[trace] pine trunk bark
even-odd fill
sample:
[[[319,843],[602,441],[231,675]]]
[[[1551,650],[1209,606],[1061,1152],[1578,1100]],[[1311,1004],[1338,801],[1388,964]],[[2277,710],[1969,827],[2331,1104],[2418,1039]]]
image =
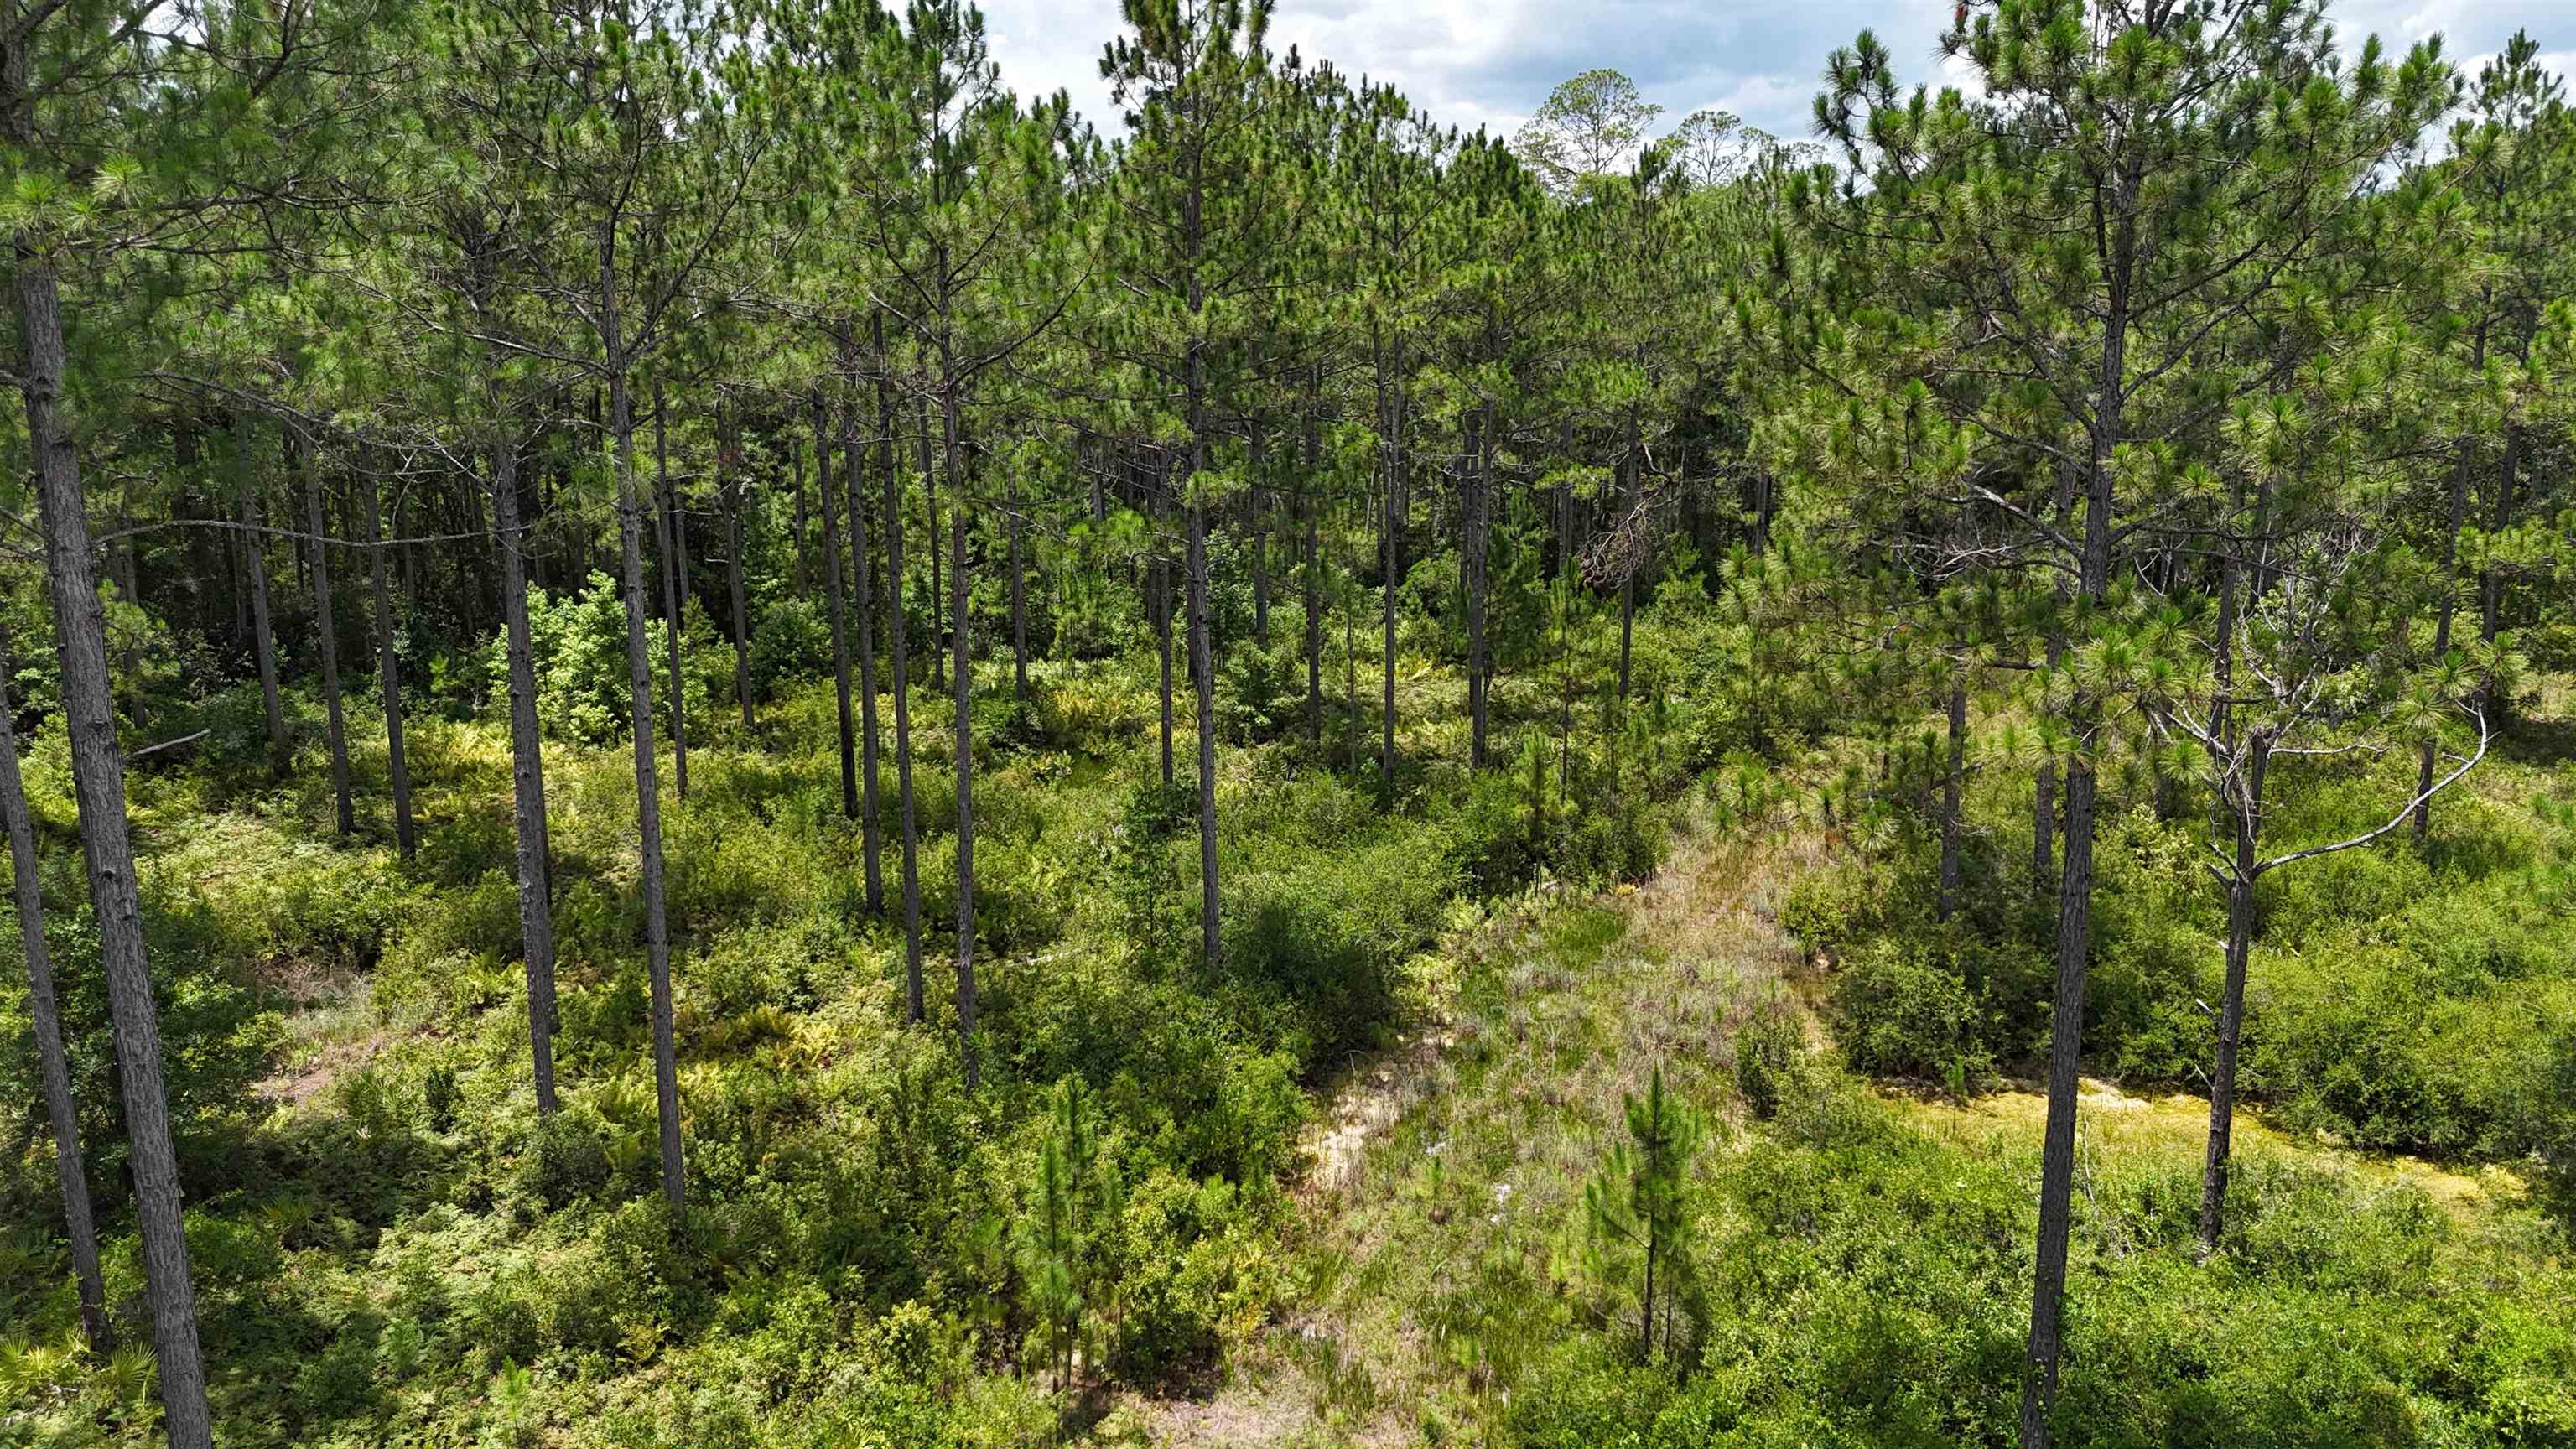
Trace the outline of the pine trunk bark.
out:
[[[54,1144],[59,1186],[85,1338],[93,1355],[104,1358],[113,1348],[76,1112],[44,922],[40,867],[25,797],[11,702],[4,687],[15,646],[0,628],[0,812],[5,812],[13,872],[14,895],[28,970],[30,1023],[39,1061],[43,1100]]]
[[[688,791],[687,746],[682,644],[686,563],[676,484],[669,474],[667,450],[667,414],[662,383],[657,377],[653,385],[658,546],[666,633],[667,670],[671,731],[675,754],[675,793],[683,803]]]
[[[552,926],[549,828],[527,593],[528,528],[521,523],[518,454],[514,440],[503,434],[493,443],[493,487],[512,736],[516,866],[536,1103],[541,1117],[558,1108],[551,1042],[556,1023],[555,946]]]
[[[1466,494],[1461,511],[1463,527],[1462,561],[1466,589],[1468,694],[1471,723],[1471,770],[1483,770],[1488,764],[1488,721],[1490,686],[1490,663],[1486,638],[1490,532],[1490,468],[1493,420],[1490,404],[1475,419],[1471,457],[1464,475]]]
[[[943,616],[946,594],[941,575],[941,550],[938,545],[941,535],[937,476],[925,466],[923,477],[928,538],[933,541],[928,555],[931,567],[930,614],[934,685],[944,690],[948,687],[945,648],[948,624]],[[950,448],[943,453],[943,462],[953,483],[958,479],[956,449]],[[928,399],[920,400],[921,414],[920,422],[926,446],[929,433]]]
[[[237,457],[242,493],[245,559],[249,590],[254,650],[261,686],[269,744],[270,776],[281,781],[289,771],[291,748],[284,717],[277,665],[266,559],[266,533],[262,519],[257,478],[247,452],[251,434],[246,418],[236,425]]]
[[[1013,656],[1013,684],[1015,701],[1024,706],[1030,701],[1030,690],[1028,674],[1029,654],[1027,641],[1023,544],[1023,521],[1015,471],[1007,478],[1006,513],[1008,540],[1009,591]]]
[[[1267,549],[1269,511],[1263,506],[1267,479],[1267,432],[1258,418],[1248,421],[1248,457],[1251,480],[1246,499],[1246,516],[1251,545],[1255,640],[1266,649],[1269,639],[1270,594]]]
[[[1320,458],[1320,364],[1309,371],[1306,411],[1301,438],[1301,478],[1298,494],[1302,523],[1301,593],[1304,617],[1304,647],[1307,682],[1306,716],[1310,742],[1320,747],[1323,710],[1320,675],[1322,633],[1321,578],[1316,487]]]
[[[1967,695],[1964,677],[1952,683],[1947,697],[1946,726],[1947,755],[1944,768],[1937,915],[1942,922],[1950,919],[1958,907],[1961,873],[1960,850],[1962,799],[1964,780],[1964,743],[1967,724]]]
[[[906,1023],[918,1026],[926,1016],[920,899],[917,857],[918,829],[913,777],[908,696],[908,621],[904,598],[904,540],[906,531],[901,484],[893,464],[892,421],[886,382],[879,381],[879,419],[885,431],[883,480],[889,602],[887,609],[901,849],[902,896],[906,946]]]
[[[1382,489],[1382,703],[1380,767],[1380,810],[1391,811],[1394,805],[1395,697],[1397,601],[1402,570],[1400,527],[1403,479],[1401,397],[1384,382],[1385,358],[1381,352],[1381,379],[1378,387],[1384,479]]]
[[[2239,1052],[2254,913],[2263,782],[2269,755],[2269,742],[2258,730],[2247,742],[2246,770],[2238,797],[2229,802],[2234,826],[2234,854],[2227,880],[2228,924],[2222,1004],[2219,1014],[2199,1228],[2202,1257],[2215,1253],[2222,1232],[2225,1195],[2229,1184],[2233,1110],[2236,1094]]]
[[[820,496],[829,626],[836,697],[842,807],[845,819],[860,820],[860,799],[856,752],[856,731],[845,610],[845,589],[840,528],[835,515],[838,498],[832,482],[832,450],[824,406],[818,397],[815,410],[816,480]]]
[[[806,597],[810,587],[810,570],[808,560],[807,502],[801,452],[791,435],[789,445],[793,482],[792,525],[794,546],[793,565],[794,590],[798,598]]]
[[[1150,612],[1157,635],[1159,659],[1160,763],[1162,783],[1168,788],[1175,780],[1174,759],[1173,646],[1167,561],[1163,542],[1168,515],[1166,503],[1168,468],[1154,495],[1154,554],[1149,572]]]
[[[364,524],[371,552],[374,625],[379,663],[381,702],[387,737],[389,777],[399,850],[405,861],[414,857],[417,841],[403,730],[403,712],[398,661],[394,640],[386,545],[380,535],[380,507],[373,478],[359,479]]]
[[[640,843],[639,887],[644,907],[663,1190],[674,1215],[685,1209],[680,1112],[677,1095],[671,966],[649,652],[646,629],[647,605],[642,552],[643,510],[636,470],[627,359],[620,327],[614,258],[614,222],[601,227],[600,325],[609,385],[609,423],[616,450],[630,698]]]
[[[300,460],[305,486],[307,519],[311,553],[309,570],[315,609],[317,645],[324,685],[329,754],[335,799],[335,829],[344,840],[354,832],[354,809],[340,680],[328,552],[329,533],[319,466],[308,456]]]
[[[2442,575],[2444,582],[2438,610],[2432,654],[2437,663],[2449,650],[2458,591],[2457,556],[2459,537],[2465,522],[2470,466],[2469,449],[2464,445],[2453,469],[2446,528],[2443,540]],[[2437,751],[2435,742],[2428,740],[2419,747],[2417,797],[2411,824],[2412,838],[2419,847],[2427,840],[2430,821],[2430,792],[2434,779]],[[2482,362],[2483,340],[2478,347]]]
[[[737,423],[729,416],[720,423],[719,466],[723,471],[720,487],[727,506],[728,591],[734,638],[735,680],[742,728],[748,737],[755,728],[749,658],[748,611],[742,558],[744,546],[742,515],[744,494]]]
[[[173,1449],[212,1449],[212,1434],[152,987],[148,970],[106,645],[78,458],[61,407],[66,359],[56,280],[50,263],[22,241],[17,247],[15,283],[24,351],[22,390],[26,430],[36,481],[62,680],[62,700],[90,891],[114,1025],[114,1050],[125,1115],[137,1220],[167,1437]]]
[[[955,495],[950,512],[951,563],[949,577],[953,657],[951,667],[957,820],[956,859],[958,882],[956,997],[959,1037],[965,1084],[971,1092],[980,1082],[977,1030],[978,994],[974,969],[974,816],[973,812],[968,547],[968,481],[962,443],[958,377],[947,339],[942,336],[943,432],[946,465]]]
[[[1629,559],[1622,568],[1620,604],[1620,647],[1617,691],[1619,704],[1623,710],[1631,692],[1635,579],[1641,560]],[[1642,447],[1636,410],[1632,405],[1628,419],[1628,444],[1621,468],[1623,485],[1622,508],[1629,510],[1636,508],[1642,493]]]
[[[1212,970],[1219,962],[1220,941],[1218,838],[1215,781],[1215,730],[1206,519],[1205,508],[1194,500],[1188,510],[1188,631],[1195,683],[1197,754],[1196,788],[1202,881],[1201,917],[1203,961]]]
[[[2080,748],[2066,762],[2064,856],[2058,904],[2056,974],[2031,1309],[2019,1427],[2020,1449],[2047,1449],[2063,1347],[2062,1314],[2069,1233],[2084,1004],[2088,981],[2097,783],[2094,764]],[[2078,587],[2085,602],[2099,606],[2106,598],[2110,577],[2115,449],[2123,439],[2128,283],[2135,257],[2134,200],[2142,180],[2133,160],[2121,178],[2107,322],[2096,390]],[[2069,722],[2079,743],[2090,739],[2101,722],[2101,702],[2090,688],[2079,685],[2069,704]]]
[[[861,465],[863,451],[857,438],[855,406],[843,414],[842,460],[855,586],[856,636],[859,660],[858,680],[860,767],[860,809],[865,903],[870,915],[882,915],[884,906],[881,856],[879,740],[876,694],[872,553]]]

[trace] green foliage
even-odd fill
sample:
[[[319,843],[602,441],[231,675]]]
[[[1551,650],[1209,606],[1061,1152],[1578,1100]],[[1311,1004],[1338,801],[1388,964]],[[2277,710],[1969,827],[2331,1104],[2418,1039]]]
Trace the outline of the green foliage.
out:
[[[1704,1142],[1704,1128],[1691,1107],[1667,1094],[1662,1067],[1656,1066],[1644,1097],[1630,1095],[1624,1104],[1629,1141],[1616,1143],[1583,1195],[1595,1270],[1617,1263],[1613,1272],[1634,1282],[1638,1297],[1641,1351],[1649,1362],[1673,1355],[1689,1340],[1674,1321],[1691,1269],[1691,1216],[1692,1168]]]
[[[1756,1120],[1770,1120],[1778,1115],[1786,1098],[1801,1085],[1809,1055],[1803,1032],[1794,1013],[1778,1002],[1771,1002],[1739,1026],[1733,1035],[1734,1077],[1738,1094]]]
[[[1935,1080],[1956,1066],[1964,1078],[1981,1079],[1991,1071],[1990,1033],[1965,978],[1944,959],[1938,945],[1877,940],[1843,962],[1834,984],[1836,1035],[1853,1070],[1880,1075]]]
[[[790,682],[808,679],[831,667],[830,625],[823,606],[810,599],[789,594],[763,600],[753,624],[750,651],[751,677],[758,699],[775,700]]]
[[[2576,1338],[2552,1316],[2549,1268],[2462,1233],[2422,1195],[2260,1157],[2241,1165],[2235,1194],[2247,1247],[2206,1268],[2193,1262],[2198,1173],[2112,1170],[2078,1206],[2077,1238],[2088,1300],[2120,1308],[2072,1318],[2071,1373],[2056,1420],[2057,1442],[2082,1446],[2187,1442],[2233,1446],[2546,1441],[2576,1425],[2576,1405],[2551,1378],[2576,1359]],[[2028,1209],[2020,1162],[1905,1132],[1839,1148],[1760,1142],[1719,1181],[1726,1227],[1704,1256],[1710,1299],[1727,1305],[1687,1378],[1640,1370],[1591,1336],[1569,1342],[1513,1396],[1508,1442],[1531,1444],[2013,1443]]]
[[[528,597],[530,648],[537,686],[537,712],[542,728],[552,737],[597,745],[626,737],[632,724],[626,619],[621,585],[605,573],[593,571],[580,592],[560,595],[532,589]],[[720,647],[705,616],[690,599],[683,643],[700,668],[682,673],[688,715],[702,721],[709,717],[709,700],[730,691],[730,649]],[[488,709],[497,714],[508,707],[507,635],[497,632],[485,652]],[[646,655],[652,670],[656,707],[667,714],[666,623],[658,618],[646,620]],[[773,633],[772,650],[800,651],[811,644],[802,620],[770,622],[772,610],[762,616],[762,628]],[[721,651],[724,663],[721,681],[711,689],[706,665]]]
[[[600,1129],[572,1114],[560,1112],[541,1118],[531,1131],[529,1142],[521,1157],[521,1181],[524,1191],[550,1208],[560,1208],[605,1188],[611,1177],[611,1162]]]

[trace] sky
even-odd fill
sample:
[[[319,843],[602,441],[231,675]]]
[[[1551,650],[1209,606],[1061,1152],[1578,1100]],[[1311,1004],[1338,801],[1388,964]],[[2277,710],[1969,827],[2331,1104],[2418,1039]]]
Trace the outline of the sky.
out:
[[[1945,80],[1934,38],[1948,20],[1952,0],[1777,0],[1760,7],[1729,6],[1718,0],[1277,0],[1270,41],[1280,54],[1293,44],[1307,60],[1330,59],[1346,74],[1395,84],[1437,122],[1509,135],[1563,78],[1597,66],[1624,71],[1663,112],[1658,133],[1699,108],[1722,108],[1786,140],[1809,137],[1809,105],[1827,54],[1869,27],[1893,50],[1903,75],[1937,85]],[[1121,128],[1096,67],[1103,43],[1119,30],[1118,0],[982,0],[990,46],[1007,86],[1028,97],[1065,88],[1079,110],[1109,135]],[[2330,0],[2330,15],[2348,49],[2375,31],[2394,49],[2439,32],[2447,54],[2470,75],[2519,26],[2530,28],[2558,73],[2576,71],[2576,0]]]

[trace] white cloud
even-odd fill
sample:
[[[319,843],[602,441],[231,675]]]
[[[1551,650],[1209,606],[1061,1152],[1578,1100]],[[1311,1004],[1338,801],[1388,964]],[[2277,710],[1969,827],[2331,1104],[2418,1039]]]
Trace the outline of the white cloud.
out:
[[[1937,54],[1936,36],[1949,17],[1946,0],[1777,0],[1757,11],[1709,5],[1705,0],[1281,0],[1270,31],[1274,50],[1296,46],[1308,63],[1328,59],[1348,75],[1394,84],[1439,122],[1507,134],[1532,112],[1554,83],[1584,69],[1603,65],[1629,73],[1649,99],[1665,106],[1667,125],[1704,106],[1719,105],[1786,139],[1804,138],[1826,54],[1870,26],[1893,52],[1901,73],[1929,84],[1974,87],[1973,72]],[[1109,133],[1119,125],[1096,67],[1101,47],[1121,27],[1116,0],[987,0],[988,35],[1007,84],[1026,95],[1067,89],[1080,111]],[[2375,31],[2396,48],[2440,31],[2448,56],[2474,74],[2473,58],[2495,53],[2514,28],[2534,18],[2528,0],[2349,0],[2329,12],[2348,50]],[[2564,73],[2569,51],[2549,55]]]

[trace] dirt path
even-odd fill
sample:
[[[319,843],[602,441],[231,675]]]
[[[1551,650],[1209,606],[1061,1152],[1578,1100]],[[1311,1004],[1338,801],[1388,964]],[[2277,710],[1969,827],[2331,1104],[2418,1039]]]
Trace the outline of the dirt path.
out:
[[[1509,1376],[1497,1371],[1518,1349],[1501,1338],[1463,1354],[1451,1321],[1491,1302],[1460,1266],[1496,1238],[1517,1249],[1511,1270],[1545,1277],[1564,1261],[1563,1224],[1578,1220],[1582,1186],[1623,1106],[1657,1062],[1682,1079],[1731,1072],[1731,1031],[1777,993],[1802,956],[1774,919],[1786,887],[1820,858],[1821,844],[1804,838],[1746,843],[1697,827],[1677,836],[1665,867],[1647,882],[1587,898],[1548,894],[1516,902],[1442,947],[1460,987],[1393,1048],[1359,1067],[1331,1093],[1306,1138],[1308,1165],[1298,1190],[1305,1238],[1292,1249],[1314,1291],[1232,1366],[1223,1387],[1204,1400],[1128,1398],[1098,1427],[1094,1442],[1167,1446],[1392,1445],[1420,1442],[1426,1415],[1478,1403]]]

